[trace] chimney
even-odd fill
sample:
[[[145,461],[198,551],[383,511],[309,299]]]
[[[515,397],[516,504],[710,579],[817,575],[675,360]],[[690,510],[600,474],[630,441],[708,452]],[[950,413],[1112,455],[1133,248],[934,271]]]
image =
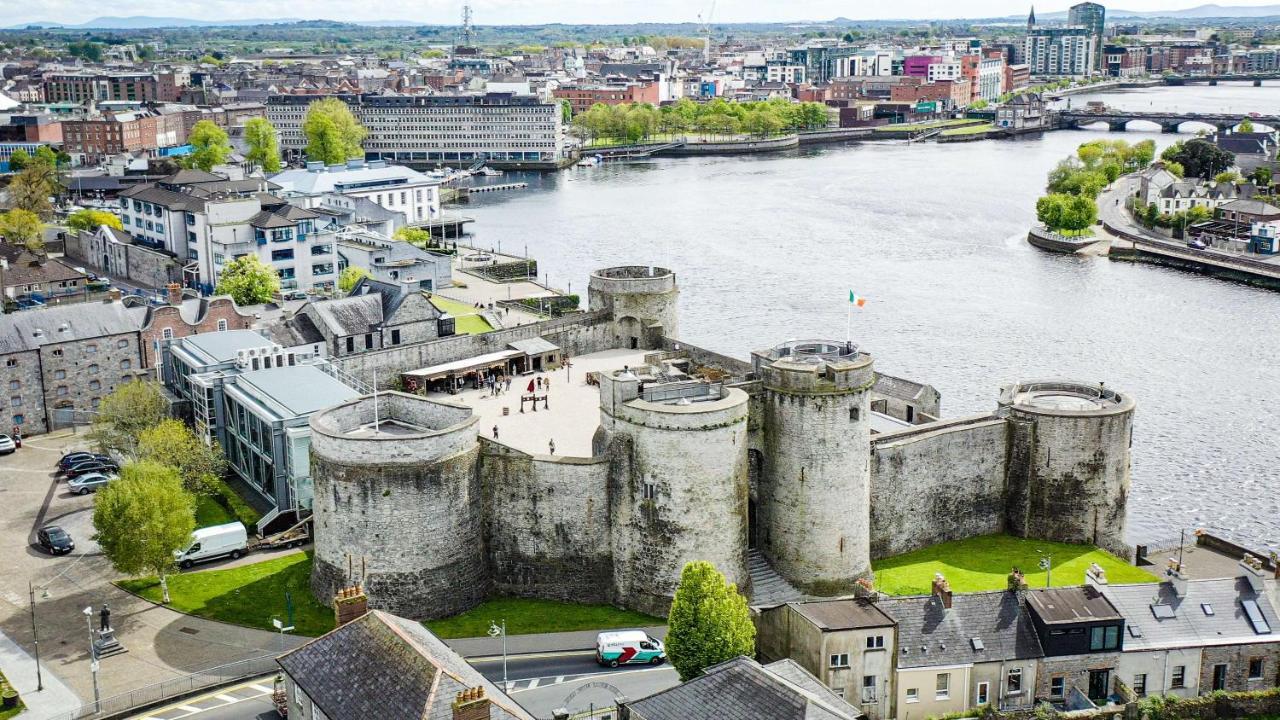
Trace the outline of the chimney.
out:
[[[1168,558],[1165,574],[1165,580],[1171,584],[1176,596],[1181,598],[1186,596],[1187,586],[1187,577],[1182,573],[1180,564],[1175,558]]]
[[[121,299],[121,293],[120,289],[114,287],[110,289],[108,296],[108,302],[119,302]]]
[[[178,283],[172,282],[167,285],[168,301],[170,305],[179,305],[182,301],[182,287]]]
[[[336,626],[341,626],[364,615],[368,612],[368,599],[361,585],[357,584],[352,586],[339,589],[334,599],[334,605]]]
[[[491,716],[490,711],[490,701],[485,695],[484,687],[479,686],[458,692],[452,704],[452,720],[489,720]]]
[[[1085,584],[1100,586],[1108,584],[1105,571],[1098,563],[1094,562],[1087,569],[1085,575]]]
[[[952,606],[952,592],[949,586],[949,583],[941,573],[935,573],[932,585],[932,595],[938,597],[944,609],[950,609]]]

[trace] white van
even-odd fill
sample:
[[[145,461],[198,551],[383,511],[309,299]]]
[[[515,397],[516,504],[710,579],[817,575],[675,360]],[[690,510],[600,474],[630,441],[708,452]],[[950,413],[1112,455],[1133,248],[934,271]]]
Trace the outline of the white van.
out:
[[[637,629],[633,631],[616,631],[598,633],[597,640],[596,660],[599,664],[611,667],[627,664],[661,664],[666,658],[665,649],[662,642]]]
[[[236,559],[246,553],[248,545],[247,530],[240,521],[226,524],[196,529],[192,534],[189,544],[183,549],[174,552],[175,559],[181,568],[189,568],[197,562],[227,556]]]

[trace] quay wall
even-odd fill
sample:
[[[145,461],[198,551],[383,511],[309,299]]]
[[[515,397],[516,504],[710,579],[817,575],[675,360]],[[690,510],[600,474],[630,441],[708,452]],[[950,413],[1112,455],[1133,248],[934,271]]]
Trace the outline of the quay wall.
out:
[[[873,560],[916,550],[934,544],[1004,531],[1004,492],[1008,435],[1007,422],[990,414],[942,421],[873,437],[871,444],[870,551]]]
[[[779,151],[798,147],[800,143],[798,135],[788,135],[778,138],[755,140],[715,142],[687,142],[680,146],[654,153],[655,156],[665,156],[682,157],[708,155],[747,154]]]

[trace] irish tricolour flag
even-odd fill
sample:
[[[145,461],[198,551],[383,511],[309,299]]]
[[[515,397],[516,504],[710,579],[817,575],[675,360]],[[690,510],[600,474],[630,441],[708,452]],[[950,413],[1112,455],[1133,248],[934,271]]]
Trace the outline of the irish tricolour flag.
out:
[[[850,289],[849,296],[849,300],[852,305],[859,307],[863,307],[866,302],[866,298],[858,295],[851,290]]]

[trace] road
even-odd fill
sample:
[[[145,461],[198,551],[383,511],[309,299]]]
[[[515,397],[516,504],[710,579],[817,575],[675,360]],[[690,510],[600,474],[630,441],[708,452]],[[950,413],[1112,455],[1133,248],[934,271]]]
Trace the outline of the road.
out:
[[[678,675],[668,664],[656,666],[624,666],[616,669],[598,666],[594,658],[594,651],[587,650],[512,656],[507,659],[507,674],[511,697],[537,717],[550,717],[553,710],[563,708],[576,712],[612,705],[614,698],[624,696],[634,699],[646,696],[678,684]],[[503,674],[502,657],[469,658],[470,663],[488,679],[501,686]]]
[[[272,677],[264,677],[229,687],[223,688],[132,716],[133,720],[177,720],[181,718],[190,718],[197,720],[280,720],[271,701]]]

